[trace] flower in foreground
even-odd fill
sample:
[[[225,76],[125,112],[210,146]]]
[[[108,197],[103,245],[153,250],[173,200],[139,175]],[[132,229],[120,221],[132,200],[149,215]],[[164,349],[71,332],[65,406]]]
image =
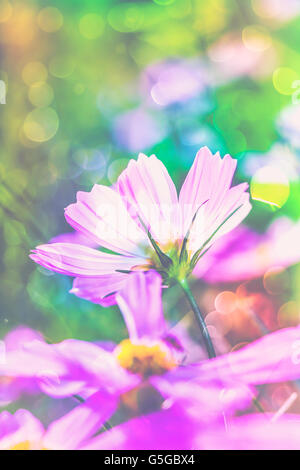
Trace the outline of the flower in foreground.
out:
[[[23,393],[32,394],[39,392],[39,388],[33,380],[24,378],[15,378],[2,376],[0,379],[0,406],[4,406],[18,399]],[[35,340],[43,340],[42,334],[27,327],[20,326],[13,330],[6,335],[1,343],[2,344],[0,352],[0,362],[5,362],[6,356],[9,352],[21,350],[27,344]]]
[[[214,155],[205,146],[198,153],[178,196],[175,186],[162,162],[153,155],[149,158],[141,153],[137,161],[131,160],[119,177],[116,189],[96,184],[90,192],[77,192],[77,202],[68,206],[65,211],[66,220],[77,231],[84,235],[106,252],[76,243],[54,243],[38,246],[30,257],[35,261],[50,270],[76,277],[71,292],[80,297],[104,305],[115,304],[116,294],[124,285],[128,273],[138,270],[147,271],[151,269],[159,272],[162,276],[165,285],[184,281],[216,239],[232,230],[245,218],[251,209],[246,183],[230,187],[236,166],[236,161],[227,154],[222,160],[218,153]]]
[[[4,410],[0,415],[0,450],[51,450],[62,449],[75,450],[84,445],[88,445],[89,440],[102,426],[111,412],[111,409],[104,400],[105,393],[98,393],[93,396],[56,421],[52,422],[46,430],[40,421],[28,411],[24,409],[18,409],[14,415]]]
[[[254,413],[248,414],[228,420],[224,418],[224,422],[214,422],[204,423],[199,420],[196,409],[190,410],[176,405],[168,409],[144,416],[135,418],[93,438],[81,447],[85,450],[199,450],[300,450],[299,437],[300,425],[299,414],[289,414],[282,416],[277,420],[277,413],[258,414]]]
[[[156,272],[130,274],[125,289],[117,295],[117,301],[123,314],[129,333],[129,338],[124,340],[110,352],[94,344],[82,341],[68,340],[52,345],[37,341],[31,343],[22,351],[8,353],[6,364],[0,366],[0,373],[9,376],[31,378],[38,381],[43,392],[57,398],[78,395],[92,399],[102,393],[103,398],[99,403],[99,411],[109,408],[111,417],[117,410],[120,404],[132,406],[132,403],[142,402],[142,408],[135,408],[135,412],[145,414],[156,410],[164,416],[181,416],[182,424],[188,430],[191,416],[193,416],[193,436],[206,425],[224,426],[224,412],[227,420],[239,409],[244,409],[251,405],[255,392],[252,387],[258,384],[275,383],[300,378],[299,328],[290,328],[272,333],[237,351],[212,359],[193,364],[184,365],[179,343],[168,334],[162,311],[161,298],[161,278]],[[136,418],[144,421],[145,427],[153,414]],[[159,432],[157,438],[157,445],[165,445],[159,443]],[[169,427],[175,421],[170,418]],[[142,395],[145,390],[150,393]]]
[[[196,380],[198,376],[197,370],[183,367],[184,352],[177,338],[169,334],[163,314],[161,298],[162,283],[160,275],[152,270],[146,274],[139,272],[128,276],[126,286],[117,296],[117,301],[127,326],[129,338],[124,340],[110,352],[97,345],[87,342],[70,339],[57,344],[50,345],[42,341],[34,341],[25,345],[22,351],[13,351],[7,355],[5,364],[0,365],[0,375],[30,379],[38,383],[42,391],[54,397],[64,397],[79,395],[86,397],[105,389],[108,403],[130,403],[135,395],[147,389],[159,405],[176,390],[175,385],[184,386],[186,380]],[[218,400],[218,396],[225,386],[217,378],[209,384],[203,385],[194,383],[189,399],[193,399],[196,386],[199,391],[198,401],[201,405],[203,417],[221,413],[220,409],[232,407],[232,402],[239,400],[251,401],[251,396],[245,388],[237,390],[224,400]]]
[[[300,262],[300,249],[298,241],[300,236],[300,222],[295,223],[285,217],[281,217],[272,222],[264,234],[258,233],[242,225],[238,227],[230,233],[217,241],[206,256],[202,263],[198,263],[194,271],[194,275],[211,283],[216,282],[234,282],[247,280],[262,276],[269,270],[275,268],[284,268]]]

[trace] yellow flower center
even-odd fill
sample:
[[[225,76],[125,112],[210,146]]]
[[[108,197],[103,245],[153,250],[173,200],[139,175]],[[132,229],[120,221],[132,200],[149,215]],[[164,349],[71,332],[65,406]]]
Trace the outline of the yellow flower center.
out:
[[[159,375],[176,367],[176,362],[167,347],[162,342],[158,341],[149,344],[139,343],[133,343],[131,340],[127,339],[121,342],[116,348],[114,352],[118,361],[122,367],[136,374],[143,376],[144,378],[153,375]]]
[[[21,442],[9,448],[9,450],[30,450],[31,448],[31,446],[30,441],[23,441],[25,442]]]
[[[28,440],[21,442],[14,445],[8,448],[8,450],[47,450],[51,450],[42,446],[42,443],[40,443],[40,448],[39,445],[38,447],[36,443],[34,444]]]

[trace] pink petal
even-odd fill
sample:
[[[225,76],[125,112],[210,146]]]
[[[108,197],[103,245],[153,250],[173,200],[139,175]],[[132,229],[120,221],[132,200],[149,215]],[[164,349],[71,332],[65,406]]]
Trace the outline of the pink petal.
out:
[[[164,319],[161,299],[162,283],[161,276],[153,270],[147,273],[137,272],[128,276],[128,280],[121,291],[117,294],[116,299],[125,321],[131,339],[137,339],[145,336],[151,338],[159,338],[166,332],[166,324]]]
[[[240,227],[234,230],[229,234],[218,240],[197,266],[194,271],[194,275],[201,277],[210,282],[228,282],[246,280],[261,276],[269,269],[292,265],[300,261],[300,246],[298,242],[300,235],[300,222],[294,223],[289,219],[281,216],[272,223],[264,234],[257,233],[245,227]]]
[[[145,235],[134,222],[130,216],[119,194],[111,188],[95,184],[91,192],[77,192],[77,202],[68,206],[65,211],[65,218],[72,227],[81,232],[99,245],[121,254],[130,255],[142,255],[139,245],[143,242],[147,243]]]
[[[140,153],[137,161],[130,160],[127,168],[123,171],[118,180],[118,187],[120,193],[128,204],[129,208],[139,221],[140,218],[157,242],[166,243],[170,240],[178,238],[178,202],[176,188],[165,167],[162,162],[153,155],[148,157]]]
[[[51,374],[56,377],[62,375],[67,371],[61,359],[55,352],[52,346],[42,341],[35,340],[24,344],[23,347],[16,350],[7,351],[5,355],[5,360],[0,362],[0,375],[8,377],[37,379],[44,374]]]
[[[230,189],[230,187],[236,165],[236,161],[227,154],[222,160],[219,154],[213,155],[206,146],[198,152],[194,162],[183,184],[179,197],[179,202],[182,216],[183,230],[186,235],[194,216],[198,210],[190,235],[188,248],[193,253],[202,246],[233,211],[237,210],[235,214],[219,229],[217,233],[206,247],[207,248],[219,237],[231,230],[243,220],[249,212],[251,208],[249,201],[249,195],[245,192],[247,188],[247,184],[240,185]]]
[[[216,380],[220,379],[225,382],[237,382],[247,384],[258,384],[273,383],[291,380],[297,380],[300,376],[300,327],[294,328],[283,329],[267,335],[245,347],[239,350],[211,360],[200,363],[197,369],[200,378],[204,381]]]
[[[30,255],[31,259],[45,267],[53,271],[73,276],[88,277],[96,277],[105,274],[110,274],[117,270],[129,270],[134,266],[145,262],[144,258],[129,257],[104,253],[91,248],[76,244],[60,243],[44,245],[38,246],[33,252],[34,254]]]
[[[43,433],[44,435],[44,429],[40,421],[33,416],[30,412],[24,409],[20,409],[13,415],[7,412],[0,413],[0,450],[6,450],[25,442],[29,442],[31,450],[33,450],[41,448]]]
[[[23,348],[24,344],[29,343],[32,341],[37,340],[43,341],[43,337],[42,333],[25,326],[20,325],[16,328],[7,334],[4,339],[6,351],[18,349]]]
[[[82,448],[85,450],[95,450],[99,449],[112,450],[164,450],[169,450],[173,449],[180,450],[184,450],[191,449],[197,432],[205,432],[205,427],[203,427],[192,418],[188,416],[182,407],[172,406],[170,409],[135,418],[112,429],[98,436],[93,439]]]
[[[255,395],[247,386],[241,385],[227,385],[219,381],[201,384],[201,381],[184,380],[177,378],[176,369],[163,377],[158,376],[151,378],[151,382],[160,392],[164,398],[178,402],[184,407],[187,413],[196,417],[201,423],[210,423],[214,421],[223,420],[223,412],[228,416],[246,407],[251,404]]]
[[[49,243],[72,243],[87,246],[93,248],[99,247],[98,243],[94,242],[91,238],[81,233],[76,231],[71,231],[73,232],[63,233],[58,235],[49,240]]]
[[[82,404],[76,407],[70,412],[50,425],[44,437],[43,442],[44,447],[48,449],[61,450],[63,449],[70,450],[78,448],[78,446],[83,444],[88,438],[92,437],[113,414],[116,410],[118,405],[118,401],[116,397],[106,392],[102,391],[96,393],[90,397]]]
[[[73,339],[69,339],[52,346],[56,354],[58,354],[65,367],[65,372],[53,380],[51,376],[44,375],[40,382],[40,386],[43,391],[51,396],[58,396],[56,397],[68,396],[83,392],[88,389],[105,389],[118,395],[130,389],[139,383],[139,379],[135,376],[129,373],[119,365],[112,353],[107,351],[92,343]]]
[[[186,233],[190,225],[193,216],[198,208],[207,200],[216,199],[219,194],[223,194],[230,186],[236,166],[236,161],[227,154],[222,161],[219,154],[213,155],[207,147],[202,147],[198,152],[191,168],[182,186],[179,197],[179,203],[181,208],[184,212],[185,226],[184,232]]]
[[[259,415],[248,415],[237,418],[229,422],[226,430],[220,426],[208,428],[205,433],[201,433],[195,441],[195,448],[211,450],[300,450],[299,438],[300,428],[300,422],[299,415],[287,415],[283,416],[277,421],[273,422],[271,414]]]
[[[128,278],[128,274],[115,272],[116,273],[99,276],[94,278],[90,277],[86,277],[75,278],[72,289],[69,292],[79,297],[104,306],[114,305],[116,302],[116,292],[122,289]]]

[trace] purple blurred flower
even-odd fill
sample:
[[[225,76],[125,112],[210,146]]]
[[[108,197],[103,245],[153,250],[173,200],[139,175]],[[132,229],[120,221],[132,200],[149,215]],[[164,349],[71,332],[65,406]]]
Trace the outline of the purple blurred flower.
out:
[[[181,363],[182,353],[180,346],[174,337],[170,341],[163,316],[161,301],[161,278],[156,272],[144,273],[135,273],[129,276],[126,287],[117,296],[117,301],[125,320],[129,333],[129,338],[121,342],[111,353],[98,346],[83,341],[67,340],[55,345],[38,342],[31,343],[21,351],[9,353],[5,365],[0,366],[0,373],[7,376],[31,378],[38,381],[42,391],[54,397],[62,397],[79,394],[96,403],[98,394],[103,394],[103,400],[99,405],[99,410],[109,410],[112,416],[117,409],[120,401],[128,399],[131,391],[136,393],[146,385],[161,396],[158,414],[144,416],[115,430],[112,435],[116,448],[132,448],[133,442],[135,446],[151,446],[155,437],[156,448],[190,448],[201,430],[209,426],[224,426],[224,413],[229,422],[236,411],[249,406],[255,394],[254,385],[299,379],[300,375],[300,328],[290,328],[272,333],[237,351],[213,359],[185,365]],[[147,443],[136,437],[138,428],[142,433],[152,433],[152,440]],[[172,432],[164,433],[176,423],[180,422],[177,441]],[[158,419],[165,424],[154,433]],[[181,441],[182,431],[187,429],[185,438]],[[103,440],[109,445],[110,433]],[[121,443],[117,440],[116,435],[122,438]]]
[[[148,102],[156,104],[160,106],[168,106],[177,103],[185,102],[198,95],[205,90],[208,81],[204,67],[200,62],[183,60],[170,62],[164,62],[153,64],[146,68],[141,78],[141,84],[142,92],[145,96]]]
[[[196,450],[299,450],[300,446],[299,441],[300,421],[298,415],[286,415],[281,417],[279,421],[274,421],[275,414],[250,414],[223,422],[203,423],[198,419],[197,410],[190,410],[181,406],[175,405],[166,410],[133,419],[116,427],[111,430],[91,439],[87,444],[83,445],[82,449],[89,450]]]
[[[243,226],[237,228],[229,234],[218,241],[215,244],[203,259],[202,263],[198,263],[194,271],[194,275],[209,282],[231,282],[248,280],[264,275],[267,270],[274,268],[285,268],[296,263],[300,262],[300,249],[298,241],[300,237],[300,222],[295,223],[286,217],[281,217],[273,222],[269,227],[266,233],[260,234]]]
[[[93,436],[102,426],[115,408],[115,405],[112,400],[106,400],[106,393],[100,392],[87,400],[59,419],[51,423],[46,431],[41,422],[28,411],[24,409],[19,409],[14,415],[4,410],[0,415],[0,450],[58,450],[62,449],[71,450],[75,450],[83,445],[87,445],[89,438]]]
[[[34,380],[24,378],[8,377],[2,376],[0,379],[0,407],[8,404],[18,399],[23,393],[32,394],[41,392]],[[0,354],[0,363],[5,363],[6,359],[6,355],[12,352],[22,351],[22,348],[36,340],[43,341],[43,337],[41,333],[26,327],[19,326],[19,327],[7,334],[2,343]]]
[[[162,140],[166,134],[166,127],[164,123],[161,119],[155,118],[148,112],[142,108],[138,108],[127,112],[117,117],[114,124],[114,133],[116,141],[125,149],[131,152],[136,152],[141,149],[144,150],[152,146]]]
[[[66,207],[65,216],[70,225],[96,243],[110,251],[106,253],[75,243],[54,243],[38,246],[30,258],[50,270],[76,277],[71,292],[80,297],[104,305],[115,304],[115,295],[124,285],[129,271],[154,269],[162,273],[166,285],[189,275],[199,260],[216,239],[235,228],[247,215],[251,208],[246,182],[230,188],[237,162],[227,154],[222,160],[218,153],[214,155],[205,147],[198,152],[194,162],[183,184],[178,198],[176,188],[165,167],[153,154],[150,158],[140,153],[137,161],[131,160],[127,168],[121,173],[116,190],[96,184],[90,193],[77,192],[77,202]]]
[[[210,47],[208,51],[208,55],[210,60],[208,67],[208,72],[211,80],[214,85],[220,85],[229,81],[240,78],[245,76],[256,77],[268,75],[273,71],[277,60],[274,48],[270,47],[265,49],[262,43],[262,47],[250,48],[244,43],[240,34],[231,33],[225,35]],[[255,41],[259,41],[258,37]]]

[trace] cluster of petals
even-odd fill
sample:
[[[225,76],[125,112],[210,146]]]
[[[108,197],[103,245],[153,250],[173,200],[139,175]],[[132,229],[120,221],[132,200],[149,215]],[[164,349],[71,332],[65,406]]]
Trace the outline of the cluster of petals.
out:
[[[186,251],[185,266],[178,268],[179,272],[172,273],[175,277],[181,272],[187,276],[193,268],[190,263],[194,256],[197,262],[198,250],[207,251],[216,240],[236,227],[247,215],[251,208],[247,182],[231,187],[237,161],[226,155],[223,159],[217,152],[214,156],[206,146],[199,150],[178,195],[174,184],[163,163],[153,155],[148,157],[140,153],[137,161],[131,160],[119,177],[115,188],[95,184],[90,192],[78,192],[76,203],[69,205],[65,210],[66,221],[80,234],[82,242],[70,237],[69,241],[57,241],[36,247],[31,257],[34,261],[50,270],[75,277],[71,292],[79,297],[107,306],[116,303],[116,293],[124,286],[128,272],[139,270],[146,271],[152,268],[163,273],[165,267],[160,263],[153,245],[162,252],[165,257],[175,257],[179,265],[181,260],[180,252],[183,246]]]
[[[56,344],[48,344],[39,338],[25,343],[24,347],[7,352],[5,364],[0,364],[0,376],[22,380],[31,380],[45,393],[55,398],[79,395],[87,401],[72,410],[69,418],[62,417],[61,422],[73,426],[72,416],[79,416],[75,429],[89,429],[88,436],[78,437],[78,443],[68,442],[67,425],[63,424],[64,438],[58,431],[54,422],[42,437],[42,448],[76,448],[76,444],[82,448],[117,449],[155,449],[232,448],[272,448],[277,445],[281,448],[298,448],[294,433],[300,426],[299,420],[293,415],[282,416],[277,422],[270,414],[261,415],[251,414],[241,417],[236,416],[238,411],[252,409],[252,403],[256,393],[256,385],[300,379],[300,328],[288,328],[269,334],[241,349],[210,360],[204,360],[194,363],[185,363],[179,340],[171,336],[163,315],[161,299],[162,280],[158,273],[151,271],[147,273],[138,272],[128,275],[125,287],[117,294],[116,299],[128,329],[130,344],[151,348],[155,344],[173,359],[172,367],[145,376],[122,365],[117,344],[113,350],[107,350],[100,345],[72,339]],[[95,436],[105,422],[114,416],[127,393],[140,390],[146,385],[160,394],[161,400],[156,410],[151,410]],[[49,429],[56,429],[51,434],[60,437],[50,443]],[[6,445],[13,448],[17,443]],[[86,418],[86,425],[81,425]]]

